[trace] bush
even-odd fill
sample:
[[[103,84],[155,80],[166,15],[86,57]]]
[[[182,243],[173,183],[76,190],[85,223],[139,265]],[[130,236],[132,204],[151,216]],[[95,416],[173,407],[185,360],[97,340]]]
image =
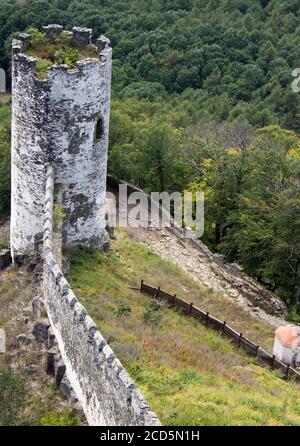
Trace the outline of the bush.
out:
[[[30,28],[27,28],[26,32],[31,35],[31,39],[30,43],[31,47],[35,47],[46,43],[47,41],[45,33],[41,32],[36,28],[32,27],[28,27]]]
[[[125,304],[119,304],[115,312],[118,317],[120,317],[124,315],[129,315],[131,312],[131,307],[129,305]]]
[[[162,314],[161,315],[161,310],[163,306],[163,304],[155,299],[151,299],[151,300],[148,306],[144,311],[143,314],[143,318],[144,322],[156,325],[158,325],[161,320]]]

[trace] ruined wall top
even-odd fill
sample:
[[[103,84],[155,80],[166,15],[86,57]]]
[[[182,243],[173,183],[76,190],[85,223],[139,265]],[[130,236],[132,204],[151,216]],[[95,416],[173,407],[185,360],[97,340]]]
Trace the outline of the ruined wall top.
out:
[[[17,38],[12,41],[12,52],[14,63],[22,65],[27,73],[29,72],[40,81],[44,82],[51,77],[55,76],[55,73],[67,72],[73,75],[77,73],[81,73],[91,66],[96,64],[110,62],[111,50],[110,40],[104,36],[100,36],[96,41],[95,45],[92,44],[92,29],[81,27],[73,27],[72,31],[66,31],[63,26],[56,24],[52,24],[42,27],[42,31],[45,35],[48,42],[50,43],[59,37],[62,33],[66,36],[70,36],[70,44],[74,48],[81,50],[92,45],[95,49],[95,55],[82,58],[76,62],[76,68],[71,68],[64,64],[58,64],[54,63],[47,69],[48,75],[43,79],[39,79],[36,75],[38,57],[26,54],[26,52],[30,46],[31,38],[31,34],[27,33],[20,33]]]

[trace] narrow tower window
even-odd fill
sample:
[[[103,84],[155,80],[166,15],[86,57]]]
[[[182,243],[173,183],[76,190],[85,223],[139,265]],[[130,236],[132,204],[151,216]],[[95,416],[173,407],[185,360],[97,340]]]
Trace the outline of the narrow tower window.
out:
[[[104,134],[104,125],[103,118],[101,117],[99,118],[98,119],[96,125],[96,140],[98,140],[102,138]]]

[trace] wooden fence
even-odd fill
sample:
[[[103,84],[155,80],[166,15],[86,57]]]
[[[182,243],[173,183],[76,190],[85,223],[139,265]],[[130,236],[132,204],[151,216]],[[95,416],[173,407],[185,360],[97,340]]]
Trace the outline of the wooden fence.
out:
[[[273,355],[270,354],[264,350],[258,345],[243,336],[243,334],[235,331],[224,321],[219,320],[208,313],[194,306],[193,303],[189,303],[179,298],[175,295],[172,295],[161,290],[160,287],[156,288],[146,284],[142,280],[141,284],[140,291],[149,295],[157,299],[164,299],[172,307],[179,308],[186,314],[193,317],[198,320],[203,324],[208,327],[218,331],[223,335],[228,337],[238,348],[242,348],[249,354],[258,358],[261,363],[269,366],[273,370],[278,369],[282,371],[284,379],[292,379],[296,381],[300,381],[300,374],[296,370],[280,361]]]

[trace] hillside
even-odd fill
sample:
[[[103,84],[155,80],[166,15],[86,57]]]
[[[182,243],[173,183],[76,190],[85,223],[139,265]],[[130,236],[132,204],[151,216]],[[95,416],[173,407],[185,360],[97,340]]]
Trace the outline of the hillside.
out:
[[[231,326],[241,329],[260,344],[270,349],[273,341],[273,330],[265,323],[255,319],[250,314],[233,303],[229,305],[222,297],[192,281],[182,270],[149,251],[146,246],[136,241],[134,236],[118,231],[110,256],[83,249],[75,250],[72,254],[70,281],[77,296],[97,323],[99,328],[142,391],[149,402],[152,409],[156,411],[163,424],[178,425],[300,425],[300,403],[298,385],[279,379],[276,373],[261,367],[254,360],[231,345],[229,341],[195,321],[129,288],[138,285],[141,279],[162,286],[165,290],[183,297],[188,296],[198,305],[203,307],[208,299],[216,303],[215,310],[219,316],[229,316]]]

